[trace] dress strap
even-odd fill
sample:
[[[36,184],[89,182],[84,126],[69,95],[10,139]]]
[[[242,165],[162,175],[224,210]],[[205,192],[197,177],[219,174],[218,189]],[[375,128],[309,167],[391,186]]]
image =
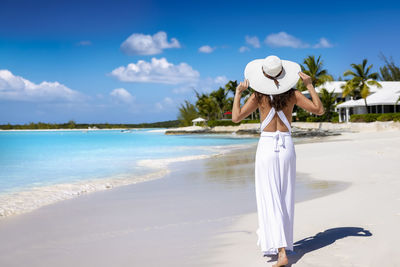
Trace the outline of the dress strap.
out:
[[[261,124],[260,129],[261,133],[263,131],[266,126],[267,126],[274,116],[276,112],[274,107],[272,107],[269,112],[267,116],[263,121]]]
[[[285,124],[291,134],[291,128],[290,124],[283,111],[281,110],[280,110],[276,113],[278,113],[278,115],[283,122]]]
[[[271,107],[271,108],[267,116],[263,121],[260,126],[260,131],[263,132],[263,131],[273,118],[276,112],[280,118],[286,126],[291,134],[291,128],[290,124],[283,111],[281,110],[280,109],[277,113],[274,107]]]

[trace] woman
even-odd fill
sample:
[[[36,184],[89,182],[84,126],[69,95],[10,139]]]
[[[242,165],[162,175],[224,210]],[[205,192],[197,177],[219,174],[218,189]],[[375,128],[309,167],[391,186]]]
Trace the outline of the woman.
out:
[[[318,95],[315,91],[310,77],[302,72],[298,64],[287,60],[281,60],[275,56],[270,56],[263,59],[254,60],[247,64],[245,71],[245,81],[241,82],[236,89],[232,113],[232,121],[237,123],[247,117],[258,108],[260,112],[261,134],[257,147],[255,163],[255,184],[259,227],[256,232],[258,236],[257,244],[265,256],[278,254],[278,260],[274,267],[283,266],[289,263],[286,254],[286,250],[293,251],[293,232],[296,167],[296,155],[294,146],[291,136],[291,130],[292,112],[295,105],[308,111],[318,115],[324,114],[324,109]],[[307,98],[299,91],[293,88],[296,84],[300,77],[312,96],[312,101]],[[255,91],[244,105],[240,107],[241,93],[250,86]]]

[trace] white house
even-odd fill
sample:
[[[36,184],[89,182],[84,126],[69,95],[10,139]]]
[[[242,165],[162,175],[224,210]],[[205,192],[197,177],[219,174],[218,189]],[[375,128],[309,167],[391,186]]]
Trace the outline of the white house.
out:
[[[369,113],[385,113],[400,112],[400,102],[396,104],[396,102],[400,96],[400,81],[379,81],[383,88],[378,88],[375,86],[369,86],[371,94],[366,99]],[[336,103],[343,101],[344,102],[336,106],[335,111],[339,113],[339,122],[345,121],[348,122],[351,114],[366,114],[367,112],[365,105],[364,99],[353,100],[349,95],[344,98],[343,99],[341,86],[345,84],[345,81],[331,81],[333,82],[328,82],[323,85],[315,88],[318,94],[322,88],[326,88],[330,92],[334,92],[337,94]],[[308,91],[303,91],[303,94],[309,98],[311,98]]]

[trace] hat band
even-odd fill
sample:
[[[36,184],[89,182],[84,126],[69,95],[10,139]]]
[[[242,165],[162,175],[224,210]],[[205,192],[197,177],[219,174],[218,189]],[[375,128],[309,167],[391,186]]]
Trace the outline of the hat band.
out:
[[[279,80],[278,82],[277,77],[279,77],[281,75],[283,71],[283,66],[280,72],[275,76],[271,76],[265,73],[263,69],[263,67],[261,67],[264,75],[268,78],[273,80],[276,86],[279,87]]]

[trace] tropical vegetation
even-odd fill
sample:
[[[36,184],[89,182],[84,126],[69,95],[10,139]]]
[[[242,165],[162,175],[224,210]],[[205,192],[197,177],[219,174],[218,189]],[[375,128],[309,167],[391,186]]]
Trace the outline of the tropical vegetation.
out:
[[[395,64],[392,58],[388,59],[382,54],[381,53],[381,57],[385,63],[386,64],[382,67],[380,67],[380,74],[379,76],[380,80],[389,81],[400,81],[400,68],[397,66]]]
[[[7,123],[9,124],[0,125],[0,130],[9,130],[13,129],[22,130],[48,129],[86,129],[91,128],[106,129],[111,129],[118,128],[118,129],[125,128],[123,129],[130,128],[161,128],[178,127],[179,123],[179,120],[173,120],[158,122],[150,123],[128,124],[119,124],[99,123],[91,124],[81,123],[77,123],[73,120],[71,120],[66,123],[47,123],[41,122],[35,123],[31,122],[27,124],[13,124]]]
[[[321,116],[317,116],[306,111],[296,106],[294,110],[296,114],[292,120],[305,121],[323,121],[338,122],[338,114],[335,110],[335,106],[339,104],[338,100],[347,96],[351,96],[355,99],[363,98],[367,107],[366,98],[370,93],[370,86],[376,86],[380,89],[381,85],[377,80],[390,80],[388,81],[400,80],[400,69],[395,64],[392,59],[388,59],[382,55],[385,65],[380,68],[380,74],[371,71],[373,66],[368,64],[367,59],[364,59],[361,64],[351,64],[352,69],[344,72],[343,75],[346,79],[345,84],[342,88],[342,95],[335,94],[334,92],[330,92],[322,86],[327,82],[334,81],[333,77],[324,66],[324,63],[320,56],[311,55],[306,57],[301,65],[301,70],[311,77],[314,87],[320,87],[319,96],[324,107],[325,113]],[[238,125],[230,121],[229,116],[223,115],[232,110],[233,98],[239,82],[230,80],[223,86],[209,93],[200,93],[195,90],[196,100],[193,104],[186,100],[179,110],[179,114],[178,118],[182,126],[192,125],[191,120],[196,117],[200,116],[208,120],[208,126],[225,125]],[[259,122],[259,113],[255,112],[241,123],[255,122]],[[249,90],[245,90],[242,95],[243,102],[247,101],[248,97],[252,94],[253,90],[250,87]],[[301,91],[307,90],[300,79],[296,87]],[[340,76],[339,80],[343,80]]]
[[[350,117],[350,122],[364,122],[383,121],[400,121],[400,112],[396,112],[398,113],[387,113],[379,114],[381,113],[374,114],[376,113],[362,114],[352,114]]]
[[[364,59],[361,64],[351,64],[353,70],[348,70],[344,72],[343,76],[351,76],[352,78],[346,81],[346,83],[342,86],[343,92],[343,97],[349,95],[356,99],[363,98],[367,113],[369,113],[369,111],[366,98],[370,95],[370,86],[374,85],[381,89],[381,83],[377,82],[378,76],[377,72],[370,73],[373,66],[372,64],[367,67],[367,59]]]
[[[181,105],[179,108],[179,113],[178,118],[179,122],[179,126],[188,126],[192,125],[192,120],[198,117],[198,112],[196,106],[191,103],[187,100],[185,100],[185,104],[181,104]]]
[[[316,60],[314,55],[310,55],[304,59],[303,64],[300,64],[301,70],[306,74],[311,77],[312,83],[314,87],[317,87],[322,85],[326,82],[331,81],[333,81],[333,76],[329,74],[328,73],[327,69],[324,69],[323,61],[321,60],[321,56],[319,56]],[[301,91],[307,90],[307,89],[300,78],[299,81],[297,85],[297,88]]]
[[[320,56],[316,59],[314,55],[310,55],[304,59],[303,64],[300,64],[301,70],[306,74],[311,77],[312,83],[315,88],[321,86],[327,82],[333,81],[333,76],[328,73],[327,69],[325,69],[323,61]],[[320,92],[321,101],[323,104],[326,113],[321,116],[317,116],[310,113],[296,106],[295,109],[297,117],[300,121],[331,121],[333,114],[336,100],[337,96],[333,92],[329,93],[325,88],[322,88]],[[300,91],[308,90],[307,89],[300,78],[297,87]]]

